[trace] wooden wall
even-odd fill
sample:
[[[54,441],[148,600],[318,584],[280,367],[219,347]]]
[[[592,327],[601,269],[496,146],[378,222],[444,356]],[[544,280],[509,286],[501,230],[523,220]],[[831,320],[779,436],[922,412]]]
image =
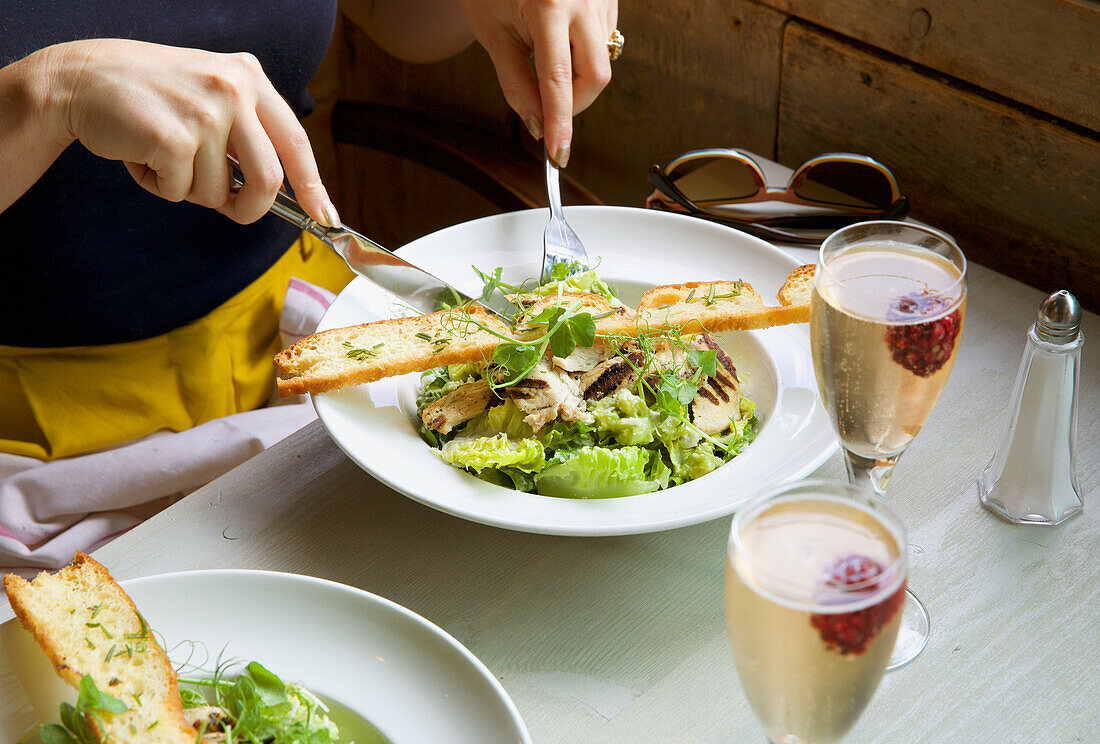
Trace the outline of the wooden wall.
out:
[[[641,205],[648,190],[646,168],[694,147],[740,146],[792,166],[817,153],[842,150],[874,155],[893,169],[918,218],[954,233],[970,258],[1045,290],[1069,288],[1092,310],[1100,309],[1100,3],[1090,0],[775,0],[623,0],[618,25],[628,39],[609,89],[578,119],[569,171],[610,204]],[[387,57],[351,24],[342,24],[330,58],[314,86],[322,103],[337,97],[394,103],[434,112],[449,112],[516,147],[540,151],[505,104],[486,54],[475,46],[450,61],[432,65],[406,65]],[[386,156],[343,146],[323,155],[329,184],[338,184],[338,204],[346,221],[395,246],[447,225],[492,213],[494,207],[445,177]],[[310,124],[315,140],[324,139],[324,105]]]

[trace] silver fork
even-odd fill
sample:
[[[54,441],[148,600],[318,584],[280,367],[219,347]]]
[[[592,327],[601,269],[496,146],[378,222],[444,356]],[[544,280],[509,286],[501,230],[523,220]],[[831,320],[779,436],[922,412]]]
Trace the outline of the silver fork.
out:
[[[587,253],[580,239],[568,224],[564,216],[561,201],[558,170],[544,150],[547,187],[551,212],[551,216],[544,232],[544,252],[540,283],[545,283],[551,279],[554,267],[560,264],[580,264],[575,269],[581,271],[586,270],[590,267]]]

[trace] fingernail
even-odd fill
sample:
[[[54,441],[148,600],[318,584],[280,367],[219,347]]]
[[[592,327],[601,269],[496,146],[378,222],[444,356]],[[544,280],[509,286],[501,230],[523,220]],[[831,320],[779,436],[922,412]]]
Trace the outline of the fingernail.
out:
[[[528,130],[534,139],[537,140],[541,139],[542,133],[541,123],[535,115],[531,115],[524,119],[524,122]]]
[[[326,221],[326,226],[334,228],[341,226],[341,220],[335,207],[330,200],[326,200],[323,207],[323,215]]]
[[[568,162],[570,155],[570,144],[566,142],[560,145],[557,150],[552,159],[559,169],[565,168]]]

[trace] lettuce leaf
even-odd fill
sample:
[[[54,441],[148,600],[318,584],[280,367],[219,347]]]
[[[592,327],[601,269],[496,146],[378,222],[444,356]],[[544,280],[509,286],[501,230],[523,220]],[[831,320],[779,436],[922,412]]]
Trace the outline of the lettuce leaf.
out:
[[[487,468],[473,475],[479,479],[495,485],[514,490],[531,493],[535,493],[534,479],[533,475],[513,467],[505,467],[503,468]]]
[[[692,448],[677,447],[669,450],[672,462],[673,482],[678,484],[693,480],[718,468],[724,463],[724,459],[715,454],[713,445],[705,441]]]
[[[626,447],[615,449],[596,447],[587,447],[579,450],[566,460],[551,465],[535,476],[535,484],[539,493],[543,495],[570,498],[604,498],[636,495],[656,491],[660,486],[659,481],[647,479],[646,470],[650,460],[650,453],[641,447]]]
[[[509,466],[524,472],[537,472],[545,466],[545,455],[543,446],[538,440],[530,438],[513,441],[504,433],[495,436],[470,438],[464,437],[455,438],[444,444],[441,450],[441,456],[449,464],[479,472],[488,468],[503,468]]]
[[[594,270],[583,271],[565,276],[559,277],[558,274],[563,274],[572,267],[566,264],[559,264],[563,269],[555,268],[554,281],[550,281],[534,290],[537,294],[545,296],[558,294],[559,288],[564,292],[580,292],[596,294],[614,302],[619,302],[608,285],[600,279]]]
[[[566,421],[558,419],[539,430],[537,437],[544,446],[548,454],[562,459],[582,448],[597,445],[596,428],[580,421]]]
[[[649,465],[646,471],[646,475],[649,480],[657,482],[662,490],[669,487],[672,471],[659,450],[652,450]]]
[[[652,411],[642,398],[623,388],[612,395],[599,400],[589,402],[588,409],[595,419],[599,431],[608,433],[617,443],[625,445],[645,445],[654,441],[656,413]]]
[[[491,437],[502,433],[515,440],[531,438],[535,433],[531,426],[523,420],[525,415],[511,399],[492,407],[474,417],[468,422],[463,430],[463,437]]]

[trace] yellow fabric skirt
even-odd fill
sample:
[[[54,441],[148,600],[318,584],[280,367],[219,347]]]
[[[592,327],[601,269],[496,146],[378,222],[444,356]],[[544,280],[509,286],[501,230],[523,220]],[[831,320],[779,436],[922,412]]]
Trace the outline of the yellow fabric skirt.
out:
[[[272,395],[274,375],[272,358],[279,350],[279,320],[289,279],[295,276],[338,293],[353,276],[341,258],[317,239],[305,233],[266,273],[205,317],[160,336],[121,344],[51,348],[26,348],[0,345],[0,452],[51,460],[113,446],[162,430],[181,431],[216,418],[263,406]]]

